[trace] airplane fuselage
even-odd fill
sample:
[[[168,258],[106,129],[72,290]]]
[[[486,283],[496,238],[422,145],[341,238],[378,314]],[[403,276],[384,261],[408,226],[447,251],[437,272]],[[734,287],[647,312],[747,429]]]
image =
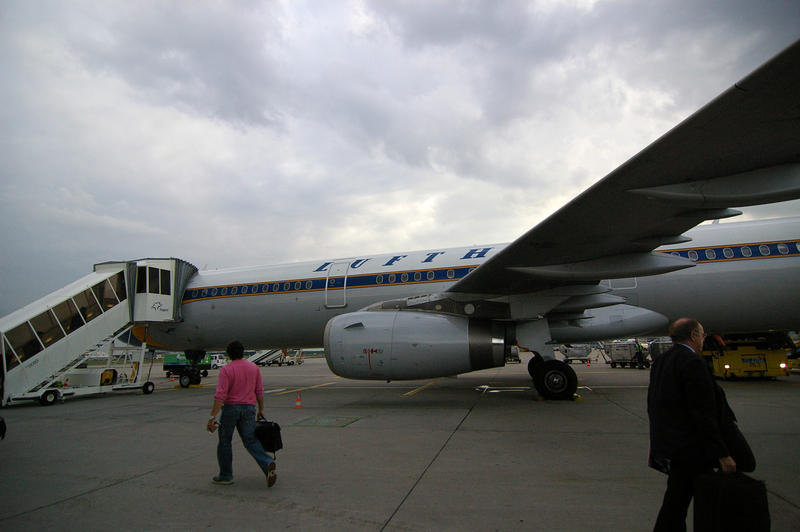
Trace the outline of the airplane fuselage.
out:
[[[189,283],[182,305],[183,323],[150,327],[151,343],[175,350],[203,350],[220,349],[233,339],[238,339],[251,349],[276,347],[321,345],[326,323],[336,315],[357,311],[377,302],[443,292],[505,246],[505,244],[373,255],[272,266],[198,272]],[[796,303],[796,291],[800,284],[800,217],[762,221],[703,225],[687,233],[693,240],[687,244],[658,248],[659,252],[680,254],[696,261],[696,267],[666,274],[601,282],[632,305],[658,312],[671,320],[686,315],[697,317],[711,332],[755,331],[768,329],[791,330],[800,327],[800,307]]]

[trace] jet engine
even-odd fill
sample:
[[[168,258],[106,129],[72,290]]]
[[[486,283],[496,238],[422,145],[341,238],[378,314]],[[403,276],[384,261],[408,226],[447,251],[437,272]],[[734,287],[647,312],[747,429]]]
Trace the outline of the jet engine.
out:
[[[442,314],[416,311],[361,311],[336,316],[327,323],[324,336],[324,346],[328,365],[335,374],[346,378],[374,380],[408,380],[449,376],[481,369],[503,366],[505,362],[505,328],[496,322]]]

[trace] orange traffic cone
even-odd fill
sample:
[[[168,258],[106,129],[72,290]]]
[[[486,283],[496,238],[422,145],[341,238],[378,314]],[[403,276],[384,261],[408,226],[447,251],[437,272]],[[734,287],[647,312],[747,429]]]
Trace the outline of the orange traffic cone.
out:
[[[294,409],[303,409],[301,395],[299,391],[297,393],[296,400],[295,404]]]

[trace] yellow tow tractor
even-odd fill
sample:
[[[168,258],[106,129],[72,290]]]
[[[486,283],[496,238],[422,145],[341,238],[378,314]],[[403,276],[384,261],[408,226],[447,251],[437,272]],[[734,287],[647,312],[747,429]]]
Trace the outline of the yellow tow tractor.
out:
[[[790,375],[788,357],[793,351],[793,346],[788,336],[783,333],[768,332],[720,336],[716,335],[710,336],[706,339],[703,354],[710,368],[715,376],[721,378],[771,378]]]
[[[796,373],[800,371],[800,336],[796,331],[792,331],[787,334],[791,342],[793,347],[792,352],[788,356],[789,370]]]

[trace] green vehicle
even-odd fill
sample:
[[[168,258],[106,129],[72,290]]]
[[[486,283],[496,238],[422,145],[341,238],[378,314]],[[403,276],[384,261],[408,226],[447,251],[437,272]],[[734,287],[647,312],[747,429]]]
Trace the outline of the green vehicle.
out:
[[[182,353],[166,353],[164,356],[163,368],[168,378],[174,375],[179,376],[179,380],[180,386],[185,388],[193,384],[199,384],[201,381],[201,377],[207,377],[211,364],[210,356],[207,353],[196,365],[192,365],[191,361]]]

